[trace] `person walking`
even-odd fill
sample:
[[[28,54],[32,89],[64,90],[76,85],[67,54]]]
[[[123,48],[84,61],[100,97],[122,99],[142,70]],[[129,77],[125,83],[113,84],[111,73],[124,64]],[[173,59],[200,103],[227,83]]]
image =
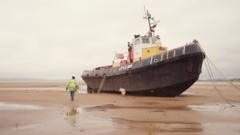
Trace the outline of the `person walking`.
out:
[[[75,76],[72,76],[72,79],[67,83],[66,92],[68,90],[70,93],[71,101],[74,101],[75,92],[76,92],[79,87],[79,86],[75,79]]]

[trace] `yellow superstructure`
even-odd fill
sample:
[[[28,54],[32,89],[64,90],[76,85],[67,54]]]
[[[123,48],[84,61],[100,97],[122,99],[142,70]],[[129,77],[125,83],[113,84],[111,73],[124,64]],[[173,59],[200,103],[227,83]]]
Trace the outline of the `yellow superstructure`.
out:
[[[161,53],[167,50],[167,48],[159,46],[154,46],[152,47],[142,48],[142,59],[145,59],[150,57]]]
[[[167,48],[162,46],[162,42],[161,44],[159,36],[142,36],[138,35],[140,36],[135,36],[132,43],[131,42],[132,47],[133,61],[134,62],[140,61],[162,53],[168,50],[167,49]],[[128,51],[127,57],[126,55],[124,59],[114,59],[112,66],[115,67],[122,66],[128,64],[130,64],[129,55],[130,55]],[[125,64],[121,63],[121,61],[128,61]]]

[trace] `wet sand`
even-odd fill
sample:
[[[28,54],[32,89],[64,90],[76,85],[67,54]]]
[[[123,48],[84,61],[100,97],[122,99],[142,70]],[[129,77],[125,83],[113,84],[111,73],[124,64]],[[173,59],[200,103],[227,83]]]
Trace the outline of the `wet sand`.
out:
[[[181,134],[186,135],[223,135],[227,134],[236,135],[240,135],[240,90],[238,90],[227,83],[216,83],[217,90],[209,83],[203,83],[201,82],[194,85],[179,97],[172,98],[133,96],[123,96],[119,94],[83,94],[77,93],[76,98],[74,102],[69,101],[69,95],[64,89],[64,83],[52,83],[18,84],[7,84],[9,83],[0,84],[0,135],[24,135],[33,134],[37,135],[44,134],[59,135],[72,134],[113,135],[131,134],[136,135],[157,135],[161,134],[168,135],[176,135]],[[240,87],[239,83],[236,84]]]

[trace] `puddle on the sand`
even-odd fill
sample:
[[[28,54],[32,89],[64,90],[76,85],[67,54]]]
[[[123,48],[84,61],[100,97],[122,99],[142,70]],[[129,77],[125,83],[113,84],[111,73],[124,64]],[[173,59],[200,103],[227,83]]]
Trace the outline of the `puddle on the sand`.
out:
[[[38,106],[33,105],[23,104],[10,103],[0,102],[0,110],[38,110],[43,108]]]
[[[90,125],[94,124],[92,125],[99,125],[97,124],[103,125],[112,126],[112,122],[111,119],[98,117],[90,114],[85,111],[85,107],[71,106],[69,106],[66,113],[65,118],[65,120],[67,120],[70,126],[77,127],[77,125],[82,123],[82,121],[85,121],[87,123],[93,123],[91,124]]]
[[[165,110],[188,110],[190,109],[184,106],[149,106],[151,105],[147,106],[122,106],[111,104],[103,104],[105,105],[101,105],[89,107],[85,107],[84,110],[89,111],[106,111],[112,109],[110,110],[117,109],[124,109],[139,110],[154,110],[154,112],[163,112]]]
[[[66,114],[66,118],[68,121],[70,125],[75,127],[76,126],[77,118],[77,117],[79,113],[83,113],[83,108],[82,107],[72,106],[70,108],[69,106],[68,112]]]
[[[214,104],[210,105],[211,104],[207,105],[188,105],[187,107],[194,111],[210,112],[216,112],[223,111],[231,109],[231,110],[236,109],[240,109],[236,106],[232,106],[227,104]]]
[[[129,129],[134,130],[134,129],[139,130],[143,130],[143,132],[147,132],[148,134],[152,134],[162,132],[183,132],[190,133],[202,132],[202,128],[200,123],[194,122],[182,122],[160,121],[154,121],[148,120],[150,121],[135,120],[131,120],[120,118],[116,118],[112,120],[114,121],[114,122],[119,124],[120,125],[124,125],[128,127]]]
[[[221,108],[221,106],[217,105],[188,105],[189,108],[195,111],[203,111],[218,112]]]
[[[158,112],[175,111],[194,111],[211,112],[228,111],[240,111],[240,106],[237,104],[232,105],[234,106],[227,104],[212,104],[194,105],[188,105],[170,106],[156,106],[152,105],[144,106],[140,105],[130,106],[122,106],[111,104],[105,104],[103,105],[93,106],[84,108],[85,111],[104,111],[120,109],[135,110],[144,110],[154,112]]]
[[[81,107],[75,106],[69,106],[65,115],[65,119],[67,124],[71,127],[75,127],[72,129],[75,131],[86,132],[89,134],[96,134],[112,132],[112,131],[114,128],[112,121],[112,119],[107,117],[101,117],[91,114],[90,115],[88,111],[87,113],[82,105]]]
[[[76,107],[71,107],[70,109],[66,114],[67,117],[66,117],[70,125],[75,127],[76,125],[77,120],[78,108]]]

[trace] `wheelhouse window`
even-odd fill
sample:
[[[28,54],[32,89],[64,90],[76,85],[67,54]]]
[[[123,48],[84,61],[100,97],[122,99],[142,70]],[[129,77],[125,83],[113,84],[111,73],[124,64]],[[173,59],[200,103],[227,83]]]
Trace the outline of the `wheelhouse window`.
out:
[[[140,44],[140,38],[136,38],[138,39],[135,39],[135,45]]]
[[[153,44],[156,43],[158,39],[155,38],[151,38]]]
[[[150,41],[149,37],[142,37],[142,43],[145,44],[149,44],[150,42]]]

